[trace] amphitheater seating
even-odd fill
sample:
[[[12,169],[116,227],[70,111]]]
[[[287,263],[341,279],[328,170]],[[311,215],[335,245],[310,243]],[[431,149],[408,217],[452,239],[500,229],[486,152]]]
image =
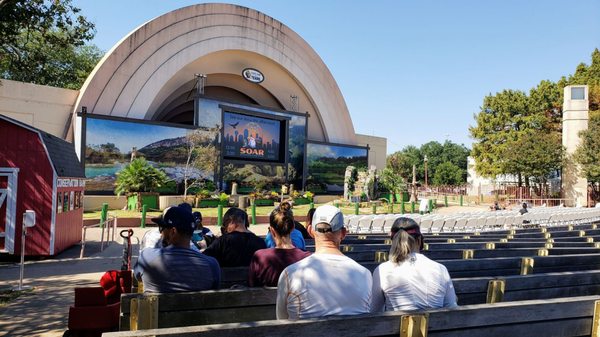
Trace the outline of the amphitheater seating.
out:
[[[593,222],[600,220],[600,210],[578,214],[571,210],[550,208],[521,215],[508,212],[465,214],[450,216],[428,215],[408,215],[421,224],[428,246],[425,254],[445,265],[453,279],[460,306],[454,310],[432,310],[427,312],[427,336],[459,336],[470,335],[503,336],[513,334],[521,336],[538,336],[542,328],[545,336],[570,336],[589,335],[592,331],[592,316],[596,306],[600,312],[600,296],[600,285],[600,231]],[[230,336],[289,336],[313,334],[333,336],[398,336],[401,322],[411,321],[423,322],[416,313],[390,313],[296,321],[274,321],[276,288],[225,290],[182,294],[126,295],[122,297],[121,331],[131,328],[162,328],[158,330],[110,333],[106,336]],[[364,214],[345,218],[346,225],[354,234],[348,235],[341,248],[345,253],[372,271],[382,261],[386,260],[391,241],[387,233],[398,214],[373,216]],[[246,282],[248,268],[225,268],[222,275],[223,287]],[[529,220],[536,228],[522,229],[523,218]],[[306,240],[309,248],[313,242]]]
[[[338,336],[342,337],[363,336],[476,336],[557,336],[598,336],[598,325],[593,321],[598,317],[597,309],[600,305],[600,296],[581,296],[555,299],[535,300],[462,306],[456,309],[440,309],[423,312],[390,312],[382,314],[368,314],[355,316],[318,318],[295,321],[286,320],[204,325],[134,331],[124,331],[108,333],[102,335],[107,337],[142,336],[246,336],[250,337],[263,336]],[[223,311],[222,317],[229,316]],[[201,320],[202,314],[195,318]]]
[[[244,289],[209,291],[173,294],[126,294],[122,296],[120,330],[129,330],[132,324],[138,327],[138,320],[145,321],[152,320],[146,307],[151,303],[158,305],[158,322],[152,322],[157,327],[169,327],[264,320],[275,319],[276,288],[250,288]],[[507,276],[502,278],[490,277],[460,278],[452,279],[460,306],[461,305],[544,299],[594,295],[600,293],[600,270]],[[149,317],[140,317],[145,314]]]
[[[522,227],[524,221],[531,226],[551,227],[570,224],[575,225],[600,221],[600,208],[590,208],[586,209],[578,208],[550,207],[537,207],[522,215],[516,210],[509,211],[483,212],[469,212],[445,215],[435,214],[427,214],[423,215],[417,214],[363,215],[346,216],[347,220],[347,226],[351,233],[379,233],[388,231],[395,217],[402,216],[413,218],[421,227],[423,232],[458,231],[489,231]],[[378,221],[376,226],[370,226],[374,219],[382,217],[385,219],[382,227]],[[361,220],[363,224],[359,226]]]

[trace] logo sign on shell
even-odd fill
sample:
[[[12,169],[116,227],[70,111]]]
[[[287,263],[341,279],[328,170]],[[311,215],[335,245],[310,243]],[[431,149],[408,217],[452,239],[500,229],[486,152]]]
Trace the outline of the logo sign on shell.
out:
[[[264,81],[264,76],[259,70],[252,68],[245,68],[242,72],[242,76],[248,81],[254,83],[260,83]]]

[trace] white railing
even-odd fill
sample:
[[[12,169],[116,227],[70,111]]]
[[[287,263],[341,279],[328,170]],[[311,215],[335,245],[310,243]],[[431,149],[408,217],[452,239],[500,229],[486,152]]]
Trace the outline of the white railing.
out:
[[[97,227],[101,228],[101,244],[100,251],[104,250],[105,241],[107,246],[115,240],[115,234],[117,226],[117,217],[113,215],[108,215],[107,219],[104,224],[98,223],[91,225],[83,226],[82,229],[80,259],[83,258],[86,244],[86,234],[88,229]]]

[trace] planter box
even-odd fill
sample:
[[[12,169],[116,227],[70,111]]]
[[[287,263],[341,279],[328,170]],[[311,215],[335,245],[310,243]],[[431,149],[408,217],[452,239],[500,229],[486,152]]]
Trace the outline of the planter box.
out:
[[[255,205],[258,206],[274,206],[274,200],[266,199],[255,199],[254,202]]]
[[[146,205],[147,209],[149,210],[151,209],[158,210],[159,208],[158,202],[159,194],[155,193],[137,193],[131,195],[127,197],[127,210],[141,210],[137,209],[138,199],[141,195],[141,201],[140,206]]]
[[[227,201],[225,201],[221,202],[220,200],[216,199],[203,199],[198,203],[198,207],[201,208],[207,208],[216,207],[219,205],[227,206]]]
[[[408,192],[404,192],[401,194],[395,194],[396,203],[400,203],[403,199],[404,202],[408,202],[410,199],[409,193]]]
[[[310,200],[307,198],[294,198],[293,201],[294,205],[305,205],[310,204]]]

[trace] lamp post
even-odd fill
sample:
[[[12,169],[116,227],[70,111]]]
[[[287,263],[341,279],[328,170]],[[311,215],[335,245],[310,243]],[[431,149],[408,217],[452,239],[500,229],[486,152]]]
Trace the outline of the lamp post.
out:
[[[428,170],[427,166],[428,160],[427,155],[424,155],[424,162],[425,180],[425,187],[427,190],[428,186]]]

